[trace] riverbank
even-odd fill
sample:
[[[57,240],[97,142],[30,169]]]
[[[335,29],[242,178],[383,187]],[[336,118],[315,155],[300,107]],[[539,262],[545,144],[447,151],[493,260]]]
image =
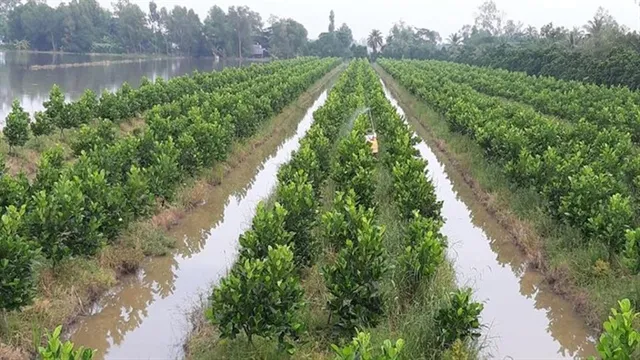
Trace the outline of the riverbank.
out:
[[[540,272],[551,290],[571,303],[577,313],[581,315],[589,328],[599,331],[610,309],[622,295],[619,289],[612,289],[608,293],[602,289],[594,294],[592,290],[581,287],[578,281],[579,275],[571,273],[570,267],[562,265],[562,260],[555,260],[553,265],[548,254],[549,248],[563,237],[573,236],[572,230],[558,224],[547,215],[541,198],[532,191],[512,188],[500,167],[490,163],[484,158],[482,149],[469,137],[449,130],[446,120],[402,87],[376,64],[375,68],[414,123],[421,125],[423,138],[438,155],[446,159],[472,190],[476,198],[510,235],[514,244],[525,254],[528,266]],[[608,277],[607,272],[593,275],[603,277]]]
[[[201,204],[200,200],[207,191],[224,183],[226,177],[232,170],[240,167],[247,157],[285,132],[289,123],[297,121],[299,115],[321,90],[343,70],[343,64],[318,81],[292,104],[286,107],[282,112],[265,123],[257,134],[243,142],[234,144],[231,154],[226,161],[203,173],[197,178],[186,183],[181,187],[174,203],[161,209],[153,218],[135,223],[114,245],[104,248],[99,255],[91,259],[74,259],[63,263],[54,270],[45,264],[39,269],[37,296],[33,305],[18,313],[9,314],[9,333],[12,337],[2,341],[12,346],[29,351],[33,348],[32,328],[40,328],[51,329],[60,324],[67,326],[72,324],[81,316],[89,313],[93,305],[102,295],[115,286],[127,275],[136,273],[147,256],[163,256],[171,252],[176,240],[170,237],[167,232]]]

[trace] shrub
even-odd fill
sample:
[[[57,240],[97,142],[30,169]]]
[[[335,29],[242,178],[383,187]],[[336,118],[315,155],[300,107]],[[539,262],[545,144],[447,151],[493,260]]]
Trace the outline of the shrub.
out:
[[[300,169],[289,183],[281,183],[276,192],[276,197],[286,212],[284,223],[284,229],[292,234],[294,257],[297,265],[302,267],[309,266],[312,262],[314,258],[316,248],[315,239],[310,232],[316,221],[318,204],[311,184],[306,173]]]
[[[328,308],[335,317],[335,326],[342,332],[351,333],[359,326],[375,326],[384,312],[381,284],[382,278],[388,268],[385,251],[382,244],[384,228],[373,224],[371,218],[365,218],[357,231],[357,237],[353,240],[349,239],[339,252],[334,263],[325,267],[323,273],[325,278],[325,282],[331,296],[328,302]]]
[[[51,120],[54,126],[55,126],[62,131],[73,126],[73,122],[70,116],[68,116],[68,111],[67,106],[65,103],[65,97],[61,90],[57,85],[53,85],[50,94],[49,100],[44,102],[45,112],[46,117]]]
[[[55,146],[42,153],[39,164],[35,180],[32,187],[33,193],[43,190],[50,190],[54,184],[60,177],[64,164],[64,156],[63,149],[59,146]]]
[[[353,130],[350,135],[339,143],[336,152],[336,157],[332,167],[332,177],[336,184],[338,190],[343,191],[354,190],[356,195],[356,201],[366,207],[373,207],[374,203],[375,184],[373,175],[375,166],[375,159],[369,146],[360,132]]]
[[[206,316],[213,323],[219,326],[221,337],[234,339],[240,332],[244,332],[250,343],[255,335],[267,338],[277,338],[280,345],[292,349],[286,338],[297,339],[299,333],[302,329],[302,325],[299,321],[297,312],[304,306],[303,297],[303,291],[296,273],[292,252],[289,247],[279,245],[274,248],[269,247],[267,256],[263,259],[253,259],[245,258],[225,277],[214,291],[211,300],[212,305],[207,311]]]
[[[43,112],[36,112],[34,116],[35,121],[30,124],[31,131],[36,137],[45,135],[49,135],[53,132],[54,126],[50,118]]]
[[[99,120],[96,126],[82,125],[76,135],[72,140],[70,145],[74,155],[79,156],[83,151],[88,152],[96,148],[100,149],[114,142],[116,138],[116,130],[112,122],[108,120]]]
[[[17,146],[23,146],[29,138],[29,114],[23,110],[18,100],[14,100],[11,111],[6,119],[6,123],[2,131],[11,149]]]
[[[110,120],[116,123],[120,121],[123,117],[126,111],[123,107],[120,100],[117,95],[112,93],[107,90],[104,90],[101,95],[98,107],[97,108],[97,117]]]
[[[409,219],[413,216],[413,211],[416,210],[424,217],[437,219],[441,219],[441,212],[442,202],[437,200],[435,189],[433,185],[426,176],[426,161],[416,158],[409,158],[404,161],[396,163],[392,170],[393,194],[398,207],[404,218]]]
[[[255,217],[254,215],[251,229],[240,236],[239,242],[241,246],[240,257],[247,259],[252,258],[261,259],[267,257],[269,248],[278,245],[290,245],[292,241],[293,235],[285,229],[285,221],[289,212],[277,202],[272,209],[267,209],[264,203],[260,203],[257,208]]]
[[[334,344],[330,345],[335,353],[336,353],[335,360],[397,360],[401,358],[400,355],[404,346],[404,339],[399,339],[394,343],[387,339],[383,343],[377,351],[370,344],[370,333],[358,332],[351,343],[341,348]]]
[[[628,230],[625,234],[625,246],[622,258],[624,264],[628,269],[634,273],[638,273],[640,270],[640,229],[634,229],[632,230]]]
[[[633,310],[631,303],[628,299],[624,299],[618,302],[621,311],[614,308],[610,309],[612,314],[604,324],[604,331],[599,340],[597,346],[597,350],[603,360],[629,360],[633,358],[634,354],[637,355],[640,345],[640,333],[634,329],[634,322],[640,315]]]
[[[321,171],[316,154],[308,144],[302,144],[298,151],[293,154],[291,160],[285,165],[281,167],[278,173],[278,182],[285,183],[291,182],[298,172],[302,170],[306,173],[310,182],[317,193],[318,193],[324,180],[324,176]]]
[[[347,240],[353,240],[357,238],[358,232],[365,222],[371,221],[374,217],[374,210],[365,208],[364,206],[356,204],[356,197],[353,190],[349,190],[347,193],[337,192],[334,199],[333,210],[323,214],[321,221],[322,221],[323,238],[335,249],[340,249],[345,244]]]
[[[95,350],[85,348],[81,346],[78,348],[74,349],[74,344],[69,341],[62,343],[60,339],[62,328],[62,326],[58,326],[51,334],[47,334],[47,347],[38,347],[38,354],[42,360],[92,360]]]
[[[0,270],[0,308],[0,317],[3,311],[9,311],[21,308],[23,306],[30,304],[34,295],[34,280],[32,276],[32,263],[37,252],[32,245],[27,240],[23,234],[25,207],[17,208],[14,206],[9,206],[1,217],[0,228]]]
[[[409,225],[405,251],[399,257],[400,270],[402,274],[402,282],[406,290],[410,292],[414,291],[424,279],[429,279],[433,276],[440,265],[444,263],[445,257],[446,241],[439,231],[442,224],[435,220],[421,216],[417,211],[414,211],[414,218]]]
[[[102,244],[102,235],[98,231],[101,225],[100,220],[91,215],[91,207],[87,209],[79,178],[71,179],[64,177],[55,183],[50,192],[41,191],[34,195],[33,202],[33,209],[29,215],[29,229],[31,238],[38,239],[44,254],[56,264],[70,255],[78,255],[82,256],[95,254]]]
[[[480,314],[483,309],[482,304],[471,301],[471,289],[460,289],[455,292],[451,293],[449,299],[450,303],[447,307],[440,309],[436,317],[436,328],[440,330],[439,339],[442,345],[443,349],[449,348],[457,339],[464,341],[468,339],[475,339],[481,336],[481,325],[479,320]]]

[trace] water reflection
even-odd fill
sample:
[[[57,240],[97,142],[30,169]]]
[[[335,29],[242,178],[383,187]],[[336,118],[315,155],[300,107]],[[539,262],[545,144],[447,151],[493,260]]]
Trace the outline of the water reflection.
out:
[[[416,147],[428,162],[428,170],[436,188],[438,198],[443,201],[443,216],[447,219],[442,231],[448,236],[451,245],[449,255],[454,263],[459,284],[473,287],[477,298],[485,303],[482,322],[489,325],[487,336],[490,342],[488,353],[498,359],[509,357],[516,359],[532,358],[539,359],[585,358],[595,354],[593,341],[582,320],[574,311],[570,304],[543,287],[541,275],[527,269],[526,263],[520,251],[514,246],[510,236],[484,208],[476,201],[472,191],[456,171],[447,172],[445,167],[427,145],[422,140]],[[385,93],[401,114],[405,114],[385,86]],[[418,133],[424,135],[424,130],[418,126]]]
[[[76,344],[98,349],[97,358],[168,358],[180,352],[180,348],[174,345],[180,344],[188,328],[185,313],[197,300],[199,294],[210,289],[211,283],[219,280],[235,260],[238,236],[249,227],[257,204],[271,193],[277,182],[276,174],[279,167],[289,160],[292,151],[298,147],[299,141],[311,125],[313,112],[325,102],[327,95],[325,90],[308,110],[292,136],[283,142],[274,137],[271,141],[274,145],[264,146],[255,151],[227,175],[222,184],[212,189],[206,195],[206,202],[187,216],[171,231],[172,235],[181,240],[174,256],[152,259],[147,262],[140,276],[131,278],[103,300],[93,315],[81,321],[72,338]]]
[[[153,79],[158,77],[169,78],[190,73],[195,70],[208,71],[220,69],[226,66],[236,66],[236,63],[229,64],[208,59],[181,58],[163,59],[144,58],[132,63],[118,63],[107,65],[73,67],[37,70],[30,70],[31,65],[51,65],[110,60],[118,61],[124,58],[110,55],[53,54],[6,51],[0,51],[0,126],[2,126],[9,111],[13,100],[18,99],[26,110],[32,113],[43,109],[43,102],[48,99],[49,91],[54,84],[58,84],[64,92],[68,100],[77,100],[85,89],[91,89],[97,93],[107,90],[112,91],[119,88],[125,81],[136,87],[143,76]]]

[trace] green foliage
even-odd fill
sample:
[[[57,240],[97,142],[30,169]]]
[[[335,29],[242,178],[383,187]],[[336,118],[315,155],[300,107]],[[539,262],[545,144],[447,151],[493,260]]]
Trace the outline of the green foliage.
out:
[[[336,355],[334,360],[396,360],[400,359],[400,355],[404,346],[404,339],[398,339],[395,344],[390,341],[392,340],[385,340],[378,350],[373,348],[370,343],[370,335],[371,334],[359,331],[353,339],[351,343],[341,348],[333,343],[331,346]]]
[[[413,210],[418,211],[420,215],[430,218],[441,219],[440,210],[441,212],[442,202],[437,201],[434,185],[426,178],[426,161],[421,159],[411,157],[401,162],[397,162],[392,169],[393,193],[395,201],[399,209],[405,218],[410,219],[413,215]]]
[[[323,235],[324,239],[335,249],[339,249],[349,240],[357,239],[357,232],[366,222],[371,221],[374,217],[374,210],[370,208],[368,209],[361,205],[356,204],[356,196],[354,190],[349,190],[347,193],[337,192],[334,199],[333,210],[323,214],[321,219]]]
[[[326,285],[331,296],[327,306],[334,317],[335,326],[342,332],[351,333],[358,327],[376,326],[384,312],[383,295],[381,285],[382,278],[388,269],[387,256],[382,244],[384,228],[374,224],[372,218],[364,218],[357,230],[357,235],[353,240],[348,238],[338,254],[335,262],[326,266],[323,270]]]
[[[261,259],[267,257],[269,248],[277,245],[281,245],[285,246],[291,244],[294,235],[285,228],[285,223],[289,211],[277,202],[272,209],[267,209],[264,203],[260,203],[257,208],[256,213],[253,219],[252,226],[250,230],[241,235],[239,240],[241,247],[240,256],[245,259]]]
[[[18,209],[14,206],[9,206],[1,217],[0,230],[0,312],[15,310],[31,303],[34,295],[34,280],[31,271],[32,264],[37,253],[33,245],[24,237],[24,218],[26,207],[24,206]]]
[[[268,248],[268,255],[264,258],[243,258],[214,290],[211,299],[211,307],[207,311],[206,315],[208,319],[219,327],[222,337],[234,339],[240,332],[244,332],[250,343],[255,335],[267,338],[277,338],[280,345],[288,350],[293,350],[288,338],[296,339],[303,327],[298,318],[298,311],[304,306],[303,297],[303,291],[297,276],[292,252],[288,246],[279,246]]]
[[[631,305],[631,303],[628,299],[624,299],[618,302],[620,310],[614,308],[610,309],[612,314],[604,324],[604,332],[600,337],[597,347],[598,352],[603,360],[631,360],[637,354],[640,348],[640,333],[634,329],[634,321],[640,314],[635,312]]]
[[[292,238],[294,257],[297,266],[302,267],[310,266],[314,260],[317,250],[316,240],[311,231],[316,221],[318,204],[311,184],[304,170],[299,170],[293,177],[290,182],[282,183],[278,186],[276,193],[276,197],[278,201],[286,211],[284,222],[284,230],[292,234]]]
[[[464,341],[468,339],[476,339],[481,336],[481,325],[479,321],[480,314],[483,309],[483,304],[472,302],[470,289],[464,289],[451,293],[448,306],[444,308],[440,309],[436,317],[436,327],[440,330],[439,338],[443,349],[449,348],[457,339]]]
[[[446,241],[440,233],[441,223],[430,218],[425,218],[416,211],[414,211],[414,217],[409,226],[406,236],[407,237],[405,250],[398,259],[402,276],[402,282],[407,291],[412,292],[425,280],[430,279],[435,273],[439,266],[443,264],[445,260]]]
[[[333,165],[331,175],[339,191],[347,191],[352,188],[355,193],[357,203],[369,208],[374,206],[375,180],[374,172],[375,168],[375,158],[372,153],[369,145],[364,137],[364,132],[355,129],[346,138],[339,142],[336,152],[336,156]]]
[[[71,145],[74,155],[79,156],[83,151],[88,152],[94,150],[94,148],[100,149],[114,142],[116,137],[116,130],[112,122],[108,120],[99,120],[96,125],[82,125],[75,137],[71,140]]]
[[[628,230],[638,228],[637,192],[639,184],[640,164],[637,147],[639,124],[634,117],[638,95],[626,89],[609,88],[548,78],[531,77],[523,74],[434,61],[402,61],[380,60],[380,64],[403,85],[444,115],[452,130],[465,134],[478,143],[488,158],[499,167],[504,167],[508,179],[516,186],[541,193],[550,214],[557,220],[579,230],[584,240],[601,244],[614,256],[625,250],[628,259],[635,263],[635,243],[625,239]],[[500,101],[502,96],[515,101]]]
[[[45,112],[46,117],[51,120],[53,125],[62,131],[74,126],[73,120],[68,113],[68,108],[65,102],[65,97],[58,85],[54,85],[50,92],[49,100],[44,102]]]
[[[28,224],[30,236],[38,241],[44,254],[54,262],[58,263],[65,258],[72,255],[94,255],[102,245],[103,238],[99,230],[101,224],[99,219],[92,216],[96,204],[86,203],[79,178],[71,179],[64,176],[54,184],[50,191],[43,190],[35,194],[33,200],[33,208],[29,215]]]
[[[54,129],[54,125],[49,117],[43,112],[36,112],[34,116],[35,120],[30,125],[31,130],[35,137],[46,135],[50,135]]]
[[[72,342],[68,341],[64,343],[60,340],[61,330],[62,332],[62,326],[58,326],[51,334],[47,333],[47,347],[38,347],[38,354],[42,360],[92,360],[95,350],[85,348],[81,346],[75,349]]]
[[[59,146],[55,146],[42,153],[35,180],[32,186],[32,191],[37,192],[43,190],[50,190],[61,175],[64,163],[64,156],[63,149]]]
[[[23,110],[18,100],[14,100],[12,104],[12,109],[7,118],[5,126],[2,130],[3,134],[9,145],[12,148],[16,146],[23,146],[29,138],[29,114]]]
[[[117,124],[123,117],[126,112],[123,105],[123,101],[119,99],[117,95],[108,91],[109,90],[104,90],[101,95],[98,107],[97,112],[98,117],[109,120]]]
[[[634,273],[640,272],[640,229],[635,229],[631,230],[627,230],[625,234],[625,246],[622,259],[623,264],[631,271]]]

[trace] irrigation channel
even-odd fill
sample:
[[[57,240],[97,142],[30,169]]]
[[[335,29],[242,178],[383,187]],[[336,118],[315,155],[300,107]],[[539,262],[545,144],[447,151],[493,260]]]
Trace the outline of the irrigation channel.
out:
[[[510,236],[496,220],[476,200],[471,188],[466,184],[457,171],[448,169],[425,142],[418,131],[420,141],[416,146],[422,157],[428,161],[428,175],[432,177],[438,199],[443,201],[442,213],[445,220],[442,232],[449,238],[449,257],[454,265],[459,286],[473,287],[476,299],[483,302],[482,323],[486,325],[484,343],[484,356],[496,359],[549,359],[584,358],[596,354],[594,341],[583,321],[575,312],[570,304],[543,286],[540,274],[528,268],[522,252],[513,244]],[[406,117],[404,111],[383,81],[384,92],[398,113]],[[409,124],[415,131],[418,127],[409,119]]]
[[[277,184],[277,172],[280,166],[290,160],[291,152],[298,148],[300,140],[311,126],[314,112],[327,100],[326,86],[297,124],[294,134],[272,148],[271,154],[252,153],[239,167],[228,174],[221,185],[205,195],[205,204],[192,212],[178,225],[171,230],[170,235],[182,240],[173,256],[150,259],[137,276],[131,278],[102,299],[96,306],[91,315],[81,320],[70,339],[77,344],[97,349],[96,358],[116,359],[181,358],[183,341],[190,328],[187,315],[200,301],[200,294],[208,294],[212,284],[219,281],[236,259],[239,236],[249,228],[258,203],[270,195]]]

